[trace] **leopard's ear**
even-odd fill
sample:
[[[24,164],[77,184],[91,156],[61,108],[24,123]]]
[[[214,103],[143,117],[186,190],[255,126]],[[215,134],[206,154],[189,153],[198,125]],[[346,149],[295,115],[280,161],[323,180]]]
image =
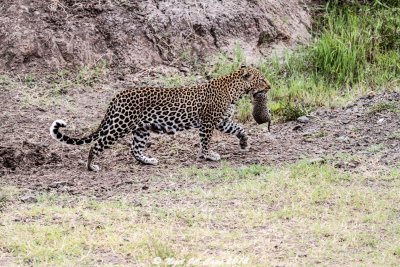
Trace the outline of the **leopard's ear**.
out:
[[[248,70],[243,70],[242,77],[243,79],[247,81],[251,81],[254,77],[254,74],[252,73]]]

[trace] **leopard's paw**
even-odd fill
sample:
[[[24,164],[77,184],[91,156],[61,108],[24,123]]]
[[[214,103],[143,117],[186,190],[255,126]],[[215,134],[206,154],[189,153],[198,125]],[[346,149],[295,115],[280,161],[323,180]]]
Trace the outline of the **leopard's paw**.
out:
[[[143,164],[148,165],[156,165],[158,164],[158,160],[155,158],[151,158],[143,156],[142,157],[138,157],[137,160]]]
[[[157,165],[158,164],[158,160],[155,158],[147,158],[146,160],[146,164],[149,165]]]
[[[203,154],[204,159],[210,160],[213,161],[219,161],[221,158],[219,154],[215,152],[209,151],[211,152],[206,153],[208,154]]]
[[[101,168],[97,165],[92,164],[88,166],[88,170],[91,171],[98,172],[100,169]]]
[[[250,151],[250,145],[247,145],[243,147],[241,145],[240,150],[241,153],[246,153]]]

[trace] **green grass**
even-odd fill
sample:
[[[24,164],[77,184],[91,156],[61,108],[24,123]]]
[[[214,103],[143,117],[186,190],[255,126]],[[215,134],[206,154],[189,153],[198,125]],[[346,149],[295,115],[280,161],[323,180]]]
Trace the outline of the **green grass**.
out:
[[[380,113],[385,111],[399,113],[400,111],[400,102],[381,102],[374,104],[371,108],[369,112],[371,114]]]
[[[317,30],[314,39],[309,46],[287,54],[282,63],[277,60],[261,63],[260,68],[271,81],[273,85],[270,95],[273,102],[277,102],[272,104],[272,112],[280,114],[283,120],[289,120],[293,119],[291,110],[295,107],[299,109],[311,109],[321,106],[331,107],[339,106],[360,95],[371,90],[379,90],[385,87],[395,87],[399,85],[400,71],[400,48],[398,35],[400,27],[399,8],[384,8],[380,6],[353,4],[340,4],[332,2],[327,5],[325,16],[317,23]]]
[[[49,266],[106,265],[150,265],[154,262],[166,262],[172,258],[186,263],[195,259],[204,261],[208,259],[225,260],[237,257],[248,261],[247,266],[284,265],[289,264],[310,266],[319,263],[330,265],[363,265],[394,266],[399,262],[400,222],[398,217],[399,189],[399,169],[387,170],[365,174],[347,173],[333,167],[329,163],[311,164],[303,161],[295,164],[279,167],[269,167],[254,165],[237,168],[223,163],[220,169],[206,169],[190,168],[175,176],[178,181],[194,182],[200,186],[179,187],[175,190],[163,190],[138,196],[128,195],[112,200],[102,200],[52,193],[43,193],[37,196],[38,203],[28,204],[19,202],[18,195],[9,195],[6,205],[1,214],[0,235],[0,251],[14,257],[14,261],[21,265]],[[141,206],[136,206],[132,200],[140,201]]]
[[[102,60],[92,65],[88,65],[81,68],[78,74],[75,79],[75,82],[78,84],[86,85],[90,86],[94,83],[100,80],[101,77],[105,75],[108,69],[106,60]]]
[[[367,151],[371,153],[377,153],[381,151],[385,148],[384,144],[375,144],[377,145],[373,145],[368,148]]]
[[[386,8],[381,5],[339,4],[331,1],[327,6],[325,15],[317,24],[315,37],[309,46],[301,48],[293,52],[288,52],[283,59],[261,60],[259,68],[272,83],[270,94],[272,112],[279,120],[292,120],[307,113],[314,108],[322,106],[331,107],[339,106],[371,90],[380,90],[384,87],[395,87],[399,85],[400,71],[400,42],[398,37],[400,33],[400,26],[399,5],[394,7]],[[224,59],[215,71],[217,75],[225,74],[246,61],[241,48],[235,48],[235,59],[229,63]]]
[[[29,74],[25,75],[24,81],[27,86],[30,87],[34,86],[34,85],[36,81],[36,80],[33,74]]]
[[[240,45],[236,44],[233,51],[233,55],[232,57],[230,56],[226,53],[222,53],[217,56],[217,59],[214,59],[215,63],[213,67],[210,72],[211,76],[211,77],[215,78],[221,76],[226,75],[238,69],[242,65],[246,63],[246,57],[244,52],[240,46]]]
[[[393,132],[388,135],[388,139],[393,140],[400,140],[400,131],[396,131],[398,132]]]
[[[251,120],[252,118],[253,105],[251,103],[250,99],[247,97],[242,97],[237,103],[237,117],[239,122],[245,122]]]
[[[0,85],[9,85],[10,81],[9,82],[9,77],[8,77],[4,75],[0,75]]]

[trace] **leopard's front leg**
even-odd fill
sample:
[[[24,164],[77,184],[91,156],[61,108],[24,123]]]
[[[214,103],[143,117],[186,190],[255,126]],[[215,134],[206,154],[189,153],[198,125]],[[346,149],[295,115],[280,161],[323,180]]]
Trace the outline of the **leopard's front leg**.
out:
[[[210,143],[214,128],[214,125],[210,123],[206,123],[208,124],[202,124],[200,128],[200,132],[201,150],[202,156],[206,159],[214,161],[216,161],[220,160],[220,156],[217,152],[209,151],[209,143]]]
[[[217,125],[217,129],[222,132],[235,135],[238,137],[241,150],[243,151],[247,151],[249,150],[248,137],[244,128],[240,125],[234,122],[229,119],[225,120],[224,120]]]

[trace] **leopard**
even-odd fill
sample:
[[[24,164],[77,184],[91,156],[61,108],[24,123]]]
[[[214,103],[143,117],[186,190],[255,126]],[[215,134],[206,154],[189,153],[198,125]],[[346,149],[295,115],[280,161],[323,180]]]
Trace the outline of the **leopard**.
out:
[[[49,130],[51,137],[60,142],[72,145],[82,145],[92,143],[87,160],[87,170],[92,171],[99,171],[100,167],[95,164],[104,150],[109,148],[118,140],[131,134],[131,155],[139,162],[146,165],[158,165],[158,159],[143,154],[151,133],[166,134],[174,134],[181,131],[194,128],[199,130],[201,158],[218,162],[221,158],[219,154],[209,149],[214,129],[224,133],[234,135],[238,138],[241,151],[249,151],[248,136],[243,126],[233,120],[236,102],[246,95],[251,96],[260,92],[268,92],[271,87],[270,83],[257,68],[250,66],[242,66],[236,70],[223,76],[217,77],[196,85],[176,87],[133,87],[125,89],[115,95],[108,106],[104,117],[96,130],[80,138],[72,137],[60,132],[60,128],[67,127],[65,121],[58,119],[52,123]]]

